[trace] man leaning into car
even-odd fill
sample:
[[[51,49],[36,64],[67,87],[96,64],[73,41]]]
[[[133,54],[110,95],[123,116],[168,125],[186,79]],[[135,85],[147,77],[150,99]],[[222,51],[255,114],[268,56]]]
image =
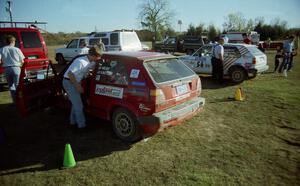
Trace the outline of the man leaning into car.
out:
[[[70,116],[70,124],[73,125],[77,124],[78,128],[85,128],[86,126],[86,120],[83,111],[83,104],[81,98],[81,93],[83,93],[83,89],[81,85],[81,81],[89,72],[89,70],[93,69],[95,66],[95,62],[99,60],[101,58],[102,52],[97,46],[94,46],[89,49],[88,54],[87,56],[83,56],[76,58],[66,71],[64,74],[63,82],[63,86],[68,95],[70,102],[71,100],[72,106]]]

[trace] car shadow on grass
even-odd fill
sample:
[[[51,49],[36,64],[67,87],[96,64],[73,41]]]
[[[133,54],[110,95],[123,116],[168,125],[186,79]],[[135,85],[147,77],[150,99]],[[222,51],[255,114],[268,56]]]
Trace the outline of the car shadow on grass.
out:
[[[122,151],[130,149],[133,144],[124,142],[116,137],[109,122],[95,118],[88,117],[88,127],[85,129],[77,129],[74,125],[73,127],[68,124],[68,119],[69,115],[67,110],[60,110],[48,109],[41,111],[35,113],[26,118],[21,118],[14,107],[8,104],[2,104],[0,107],[0,115],[1,119],[0,132],[0,175],[14,174],[18,173],[49,170],[62,168],[63,162],[65,144],[70,143],[76,161],[82,161],[105,156],[117,151]]]
[[[238,85],[236,83],[232,83],[229,79],[224,79],[223,83],[216,82],[216,81],[211,78],[213,77],[207,76],[200,76],[202,85],[202,89],[216,89],[232,86]]]

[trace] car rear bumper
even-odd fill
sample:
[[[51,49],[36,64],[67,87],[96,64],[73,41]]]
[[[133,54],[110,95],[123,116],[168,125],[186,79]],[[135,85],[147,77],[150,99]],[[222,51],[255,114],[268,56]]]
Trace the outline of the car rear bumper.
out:
[[[257,68],[258,67],[252,68],[247,70],[248,76],[249,77],[254,77],[258,74],[266,71],[269,69],[269,65],[263,65],[265,66],[261,66]]]
[[[201,97],[198,97],[183,103],[174,107],[168,109],[154,114],[150,116],[146,116],[137,118],[139,122],[144,134],[152,134],[165,129],[166,128],[177,125],[186,120],[192,117],[198,113],[202,110],[205,103],[205,98]]]

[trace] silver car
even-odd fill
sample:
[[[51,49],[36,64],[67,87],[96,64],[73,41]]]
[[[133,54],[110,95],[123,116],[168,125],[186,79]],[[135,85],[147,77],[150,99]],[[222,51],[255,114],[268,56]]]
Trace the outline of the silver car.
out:
[[[258,74],[268,70],[269,66],[267,64],[267,56],[262,52],[254,45],[240,44],[236,44],[228,43],[224,45],[224,65],[223,63],[224,71],[224,76],[228,77],[235,83],[239,83],[243,82],[246,78],[254,77]],[[183,62],[197,73],[200,74],[212,74],[212,68],[211,61],[214,44],[208,44],[201,47],[195,52],[191,55],[181,56],[180,58]]]

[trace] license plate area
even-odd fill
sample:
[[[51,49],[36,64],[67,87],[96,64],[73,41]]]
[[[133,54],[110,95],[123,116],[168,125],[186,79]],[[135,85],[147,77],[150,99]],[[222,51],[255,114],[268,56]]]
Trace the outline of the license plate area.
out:
[[[181,95],[187,93],[188,92],[188,88],[186,84],[184,84],[182,85],[176,86],[176,91],[177,95]]]

